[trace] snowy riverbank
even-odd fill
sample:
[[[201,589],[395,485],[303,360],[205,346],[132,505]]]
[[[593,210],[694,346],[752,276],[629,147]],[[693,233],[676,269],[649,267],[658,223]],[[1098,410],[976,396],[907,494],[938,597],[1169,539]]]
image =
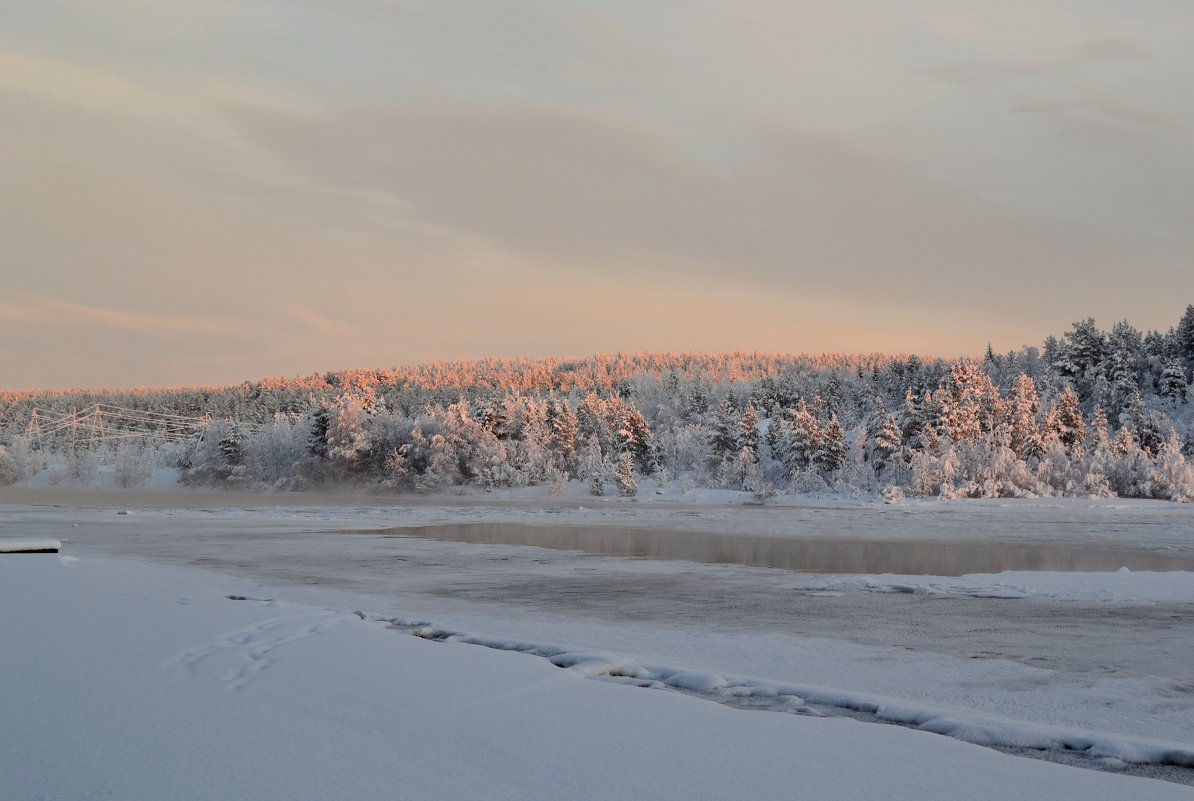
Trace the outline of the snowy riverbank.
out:
[[[596,681],[527,655],[405,636],[353,613],[255,597],[252,583],[207,573],[119,560],[21,555],[0,559],[0,607],[6,646],[0,653],[4,785],[14,798],[205,799],[230,796],[288,800],[325,798],[522,799],[535,797],[692,799],[755,798],[1027,799],[1077,797],[1092,799],[1172,799],[1194,797],[1189,788],[1020,759],[920,731],[787,714],[751,714],[680,694]]]

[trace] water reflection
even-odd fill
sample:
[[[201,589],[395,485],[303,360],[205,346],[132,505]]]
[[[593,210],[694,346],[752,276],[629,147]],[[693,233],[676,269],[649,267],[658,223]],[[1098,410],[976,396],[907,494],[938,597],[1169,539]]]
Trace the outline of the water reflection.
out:
[[[993,573],[1009,570],[1110,572],[1124,566],[1134,571],[1194,570],[1194,558],[1103,548],[985,543],[905,541],[878,542],[725,534],[608,527],[537,526],[509,523],[472,523],[384,529],[382,535],[482,544],[524,545],[581,551],[597,555],[683,560],[705,563],[724,563],[815,572],[848,573],[883,573],[954,576],[970,573]]]

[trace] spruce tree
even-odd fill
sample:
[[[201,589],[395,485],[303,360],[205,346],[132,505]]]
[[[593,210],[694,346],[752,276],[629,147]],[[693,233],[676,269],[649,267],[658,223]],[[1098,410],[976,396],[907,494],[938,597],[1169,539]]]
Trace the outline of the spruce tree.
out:
[[[1106,338],[1106,353],[1105,360],[1099,371],[1100,385],[1096,396],[1107,411],[1117,418],[1133,395],[1141,392],[1140,376],[1141,372],[1140,362],[1143,346],[1141,334],[1125,320],[1114,325]]]
[[[1079,401],[1077,393],[1068,385],[1060,394],[1047,419],[1048,427],[1047,433],[1054,436],[1072,453],[1081,447],[1085,439],[1085,427],[1083,417],[1079,407]]]
[[[1102,369],[1107,347],[1105,336],[1097,327],[1093,318],[1074,323],[1072,329],[1064,334],[1063,340],[1052,366],[1075,387],[1081,399],[1088,399],[1093,397],[1096,380]]]
[[[1161,375],[1159,389],[1161,396],[1168,399],[1175,407],[1187,399],[1188,387],[1185,378],[1185,372],[1180,362],[1175,358],[1168,362]]]
[[[876,442],[882,431],[888,415],[885,409],[881,398],[876,394],[872,399],[870,412],[867,417],[865,425],[865,454],[868,461],[873,459],[873,454],[876,446]]]
[[[637,493],[637,485],[634,476],[634,461],[630,453],[624,453],[621,457],[614,478],[620,496],[625,497],[634,497]]]
[[[884,422],[878,434],[870,441],[872,462],[877,475],[882,475],[888,467],[901,460],[901,454],[903,450],[901,431],[893,415],[885,414]]]
[[[607,468],[608,460],[602,453],[597,435],[590,435],[581,458],[579,467],[581,476],[589,482],[590,494],[596,496],[604,496],[604,485],[609,472]]]
[[[1011,390],[1005,405],[1005,418],[1009,432],[1009,447],[1018,458],[1024,457],[1027,447],[1038,435],[1038,419],[1040,406],[1035,384],[1028,375],[1022,373]]]
[[[758,416],[753,403],[748,402],[740,421],[740,435],[738,441],[741,447],[747,449],[752,455],[753,462],[757,464],[760,460],[760,437]]]
[[[921,407],[917,397],[912,388],[910,387],[905,390],[904,399],[899,411],[897,421],[900,427],[902,441],[909,447],[915,447],[919,446],[924,423]]]
[[[834,413],[819,439],[817,448],[813,456],[813,464],[826,478],[830,478],[837,474],[846,464],[846,445],[844,431],[838,419]]]
[[[1186,372],[1187,385],[1194,383],[1194,303],[1186,307],[1184,314],[1175,330],[1174,355],[1182,361]]]
[[[802,399],[791,413],[792,419],[788,428],[787,442],[782,461],[787,475],[792,478],[811,467],[814,455],[818,450],[822,433],[820,424]]]
[[[1130,400],[1123,414],[1123,423],[1130,431],[1136,443],[1150,456],[1156,456],[1164,440],[1164,434],[1160,425],[1154,415],[1146,409],[1142,396],[1138,392]]]
[[[730,461],[735,457],[740,448],[739,437],[740,420],[737,413],[736,405],[728,398],[721,404],[714,417],[709,442],[709,469],[716,471],[723,462]]]
[[[1092,450],[1099,448],[1107,443],[1109,436],[1108,419],[1101,406],[1096,405],[1092,412],[1088,427],[1088,440]]]
[[[577,468],[577,453],[579,430],[577,417],[567,400],[555,400],[552,405],[550,445],[555,453],[561,470],[570,475],[575,475]]]
[[[998,392],[987,375],[973,361],[963,360],[951,368],[949,379],[942,386],[944,394],[941,400],[940,420],[944,431],[953,442],[973,442],[992,430],[1001,413],[1001,404]]]
[[[631,456],[634,462],[644,474],[648,475],[656,469],[651,431],[644,417],[634,404],[628,402],[623,409],[622,424],[618,432],[621,442],[621,450]]]

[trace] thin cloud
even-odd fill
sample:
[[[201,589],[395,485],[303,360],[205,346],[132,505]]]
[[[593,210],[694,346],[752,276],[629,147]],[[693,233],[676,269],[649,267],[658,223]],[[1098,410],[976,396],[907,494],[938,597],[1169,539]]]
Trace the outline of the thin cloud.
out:
[[[156,119],[195,118],[195,109],[168,94],[110,72],[60,59],[9,50],[0,52],[0,89],[6,89],[106,113],[123,113]]]
[[[1098,62],[1116,62],[1149,61],[1153,56],[1152,50],[1142,42],[1129,37],[1110,37],[1090,41],[1080,44],[1072,51],[1071,60],[1075,61]]]
[[[954,63],[929,69],[928,73],[948,82],[962,84],[975,84],[1042,76],[1049,76],[1076,65],[1107,63],[1148,61],[1152,56],[1151,50],[1144,44],[1128,37],[1114,37],[1083,42],[1067,52],[1051,58],[1012,60],[984,60]]]
[[[359,330],[355,327],[308,307],[297,305],[286,306],[285,312],[288,316],[301,323],[307,328],[309,332],[323,336],[340,337],[349,337],[359,334]]]
[[[1075,99],[1023,101],[1012,106],[1015,111],[1034,114],[1059,115],[1075,112],[1090,112],[1116,121],[1129,123],[1135,126],[1172,131],[1181,130],[1187,127],[1172,115],[1160,112],[1113,98],[1103,97]]]
[[[15,295],[19,303],[0,303],[0,317],[16,321],[26,321],[47,324],[81,322],[102,327],[130,331],[159,338],[172,338],[185,334],[237,338],[250,334],[246,327],[190,317],[153,315],[88,305],[31,293],[20,292]]]

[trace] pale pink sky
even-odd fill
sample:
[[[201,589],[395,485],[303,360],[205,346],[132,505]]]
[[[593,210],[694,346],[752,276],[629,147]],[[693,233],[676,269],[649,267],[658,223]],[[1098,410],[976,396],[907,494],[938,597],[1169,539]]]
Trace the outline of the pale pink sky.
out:
[[[719,0],[585,3],[266,0],[41,0],[0,10],[0,387],[223,383],[272,375],[488,355],[574,354],[622,350],[917,351],[953,356],[1034,343],[1085,316],[1167,329],[1194,298],[1194,9],[1187,0],[1125,1],[929,0]]]

